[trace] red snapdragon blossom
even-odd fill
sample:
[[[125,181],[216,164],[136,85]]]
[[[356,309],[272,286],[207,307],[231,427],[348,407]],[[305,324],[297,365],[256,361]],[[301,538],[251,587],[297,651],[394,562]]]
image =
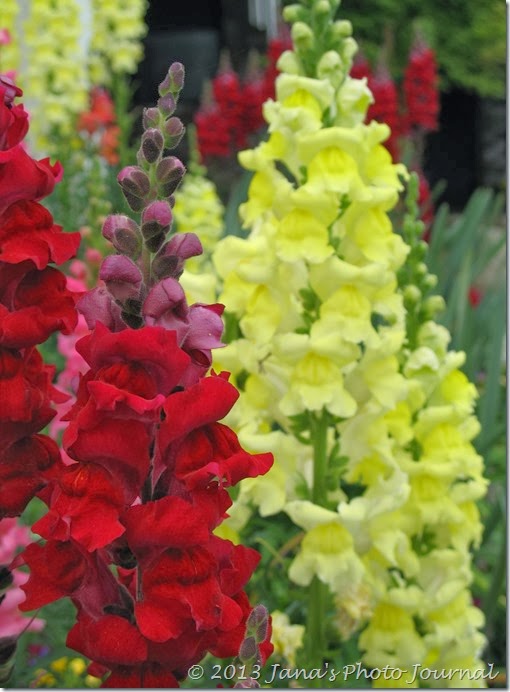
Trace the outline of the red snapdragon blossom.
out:
[[[79,243],[79,234],[64,234],[61,227],[54,224],[51,214],[37,201],[52,191],[61,174],[60,164],[50,165],[49,160],[36,161],[27,154],[21,143],[28,130],[28,118],[23,106],[14,104],[14,99],[23,94],[8,77],[0,76],[0,423],[0,518],[20,515],[33,496],[43,489],[59,465],[59,449],[49,437],[39,434],[55,414],[52,404],[66,399],[51,384],[54,369],[45,364],[35,347],[59,330],[69,334],[76,324],[77,316],[73,295],[67,290],[65,276],[49,263],[61,264],[74,255]]]
[[[32,527],[47,543],[30,545],[19,559],[31,568],[22,610],[30,610],[67,596],[76,607],[76,623],[68,634],[67,645],[91,659],[90,673],[103,678],[103,687],[178,687],[190,667],[208,652],[221,657],[234,657],[241,648],[251,607],[243,589],[259,559],[257,552],[213,535],[232,503],[227,489],[242,479],[266,473],[272,462],[271,454],[250,454],[242,449],[234,432],[221,422],[239,395],[225,373],[207,375],[211,364],[211,349],[221,346],[221,305],[189,305],[178,281],[186,258],[200,253],[201,245],[193,233],[165,240],[171,230],[173,195],[185,172],[177,158],[162,156],[169,143],[164,127],[173,113],[183,80],[183,66],[174,63],[160,88],[159,108],[146,110],[138,165],[121,171],[118,178],[130,208],[140,214],[139,223],[124,215],[110,216],[102,229],[119,253],[106,258],[99,273],[104,284],[85,295],[78,304],[92,332],[78,341],[75,348],[88,366],[79,383],[76,400],[64,418],[69,422],[63,436],[63,448],[73,463],[61,466],[41,493],[49,511]],[[268,641],[259,641],[261,661],[272,651]]]

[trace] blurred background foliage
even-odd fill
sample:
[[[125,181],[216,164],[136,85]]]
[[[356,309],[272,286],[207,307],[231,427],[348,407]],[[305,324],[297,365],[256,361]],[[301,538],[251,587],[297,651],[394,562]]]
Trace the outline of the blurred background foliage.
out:
[[[349,19],[356,28],[356,38],[362,50],[372,62],[376,60],[381,47],[381,36],[385,29],[389,29],[393,37],[393,50],[390,57],[391,73],[397,78],[402,74],[415,30],[420,30],[436,52],[441,72],[441,88],[445,91],[455,86],[474,91],[481,97],[500,98],[505,97],[506,71],[506,5],[500,0],[405,0],[365,0],[361,3],[357,0],[343,0],[340,11],[343,18]],[[291,4],[292,0],[285,0],[284,4]]]

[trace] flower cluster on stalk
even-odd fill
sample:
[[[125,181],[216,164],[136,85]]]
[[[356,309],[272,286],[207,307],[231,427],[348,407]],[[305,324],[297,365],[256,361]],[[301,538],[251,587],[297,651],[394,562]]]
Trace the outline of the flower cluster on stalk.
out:
[[[349,22],[334,19],[340,0],[319,0],[286,6],[285,16],[292,24],[293,49],[280,56],[275,98],[263,106],[270,135],[266,141],[239,156],[243,167],[253,172],[247,202],[239,209],[248,237],[225,237],[212,256],[223,287],[220,299],[228,305],[227,321],[232,341],[215,359],[234,373],[242,391],[239,404],[228,419],[250,450],[273,449],[276,463],[265,478],[244,480],[231,516],[241,528],[255,504],[262,517],[284,511],[305,534],[288,574],[293,582],[310,588],[309,614],[305,636],[305,662],[320,667],[326,642],[324,585],[336,603],[339,639],[364,628],[359,641],[367,666],[408,668],[417,663],[433,668],[481,669],[482,615],[470,602],[471,549],[480,539],[481,529],[476,502],[485,492],[481,459],[471,443],[479,428],[474,413],[476,390],[461,371],[463,354],[448,351],[449,333],[434,321],[443,301],[429,293],[435,284],[423,261],[427,246],[411,231],[395,232],[390,216],[409,177],[404,166],[394,163],[384,144],[391,132],[385,124],[364,121],[372,96],[365,81],[349,76],[356,48]]]
[[[205,98],[200,110],[196,113],[194,120],[197,130],[197,142],[202,160],[206,161],[212,157],[227,157],[248,145],[249,137],[259,131],[265,124],[262,112],[262,107],[265,101],[274,95],[274,81],[278,71],[276,67],[277,59],[286,48],[290,47],[290,41],[282,37],[273,39],[269,44],[267,54],[267,64],[263,73],[257,66],[250,68],[244,80],[225,61],[211,85],[211,98]]]
[[[93,661],[88,672],[103,679],[103,687],[175,687],[208,651],[219,657],[233,657],[242,649],[251,608],[243,588],[259,560],[257,552],[214,535],[231,503],[227,488],[246,478],[265,473],[272,465],[272,454],[247,454],[233,431],[221,422],[239,396],[225,372],[206,376],[211,364],[211,349],[221,346],[222,305],[188,304],[178,280],[186,259],[202,252],[199,239],[192,233],[172,234],[174,194],[186,171],[181,161],[165,152],[177,145],[185,130],[174,113],[184,77],[183,66],[175,62],[160,86],[157,107],[145,109],[138,164],[123,169],[117,178],[133,215],[111,215],[104,222],[103,233],[118,253],[105,258],[99,274],[103,284],[81,296],[78,305],[91,331],[75,345],[88,367],[80,379],[75,402],[67,414],[62,446],[70,459],[40,495],[49,509],[33,528],[46,542],[30,544],[19,559],[31,569],[22,610],[31,610],[68,596],[76,607],[76,622],[67,636],[67,645]],[[256,659],[263,661],[271,649],[266,615],[264,636],[256,642]]]

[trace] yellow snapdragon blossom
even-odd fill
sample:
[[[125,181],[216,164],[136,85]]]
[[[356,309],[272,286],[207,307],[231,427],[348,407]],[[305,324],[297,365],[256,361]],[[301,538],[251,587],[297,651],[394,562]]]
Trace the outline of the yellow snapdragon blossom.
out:
[[[296,663],[296,651],[302,647],[302,643],[305,626],[299,625],[291,625],[289,617],[285,613],[276,610],[271,613],[272,629],[272,633],[271,640],[274,646],[274,656],[280,656],[291,667],[295,667]]]
[[[1,71],[15,70],[17,82],[25,92],[24,103],[31,116],[28,140],[33,149],[49,154],[55,152],[55,141],[70,141],[75,131],[76,116],[88,109],[90,88],[95,85],[105,85],[110,82],[112,73],[121,75],[134,73],[142,56],[141,39],[146,31],[145,21],[146,0],[132,0],[128,3],[119,3],[114,0],[33,0],[29,3],[6,0],[2,2],[1,27],[8,29],[12,37],[12,43],[2,47],[0,62]]]
[[[476,502],[486,490],[482,461],[472,443],[480,428],[474,416],[476,390],[461,371],[465,355],[448,350],[449,332],[431,319],[423,322],[411,333],[409,299],[421,300],[417,286],[403,284],[402,272],[412,248],[395,230],[390,219],[408,174],[402,165],[394,163],[384,145],[390,131],[386,125],[363,122],[371,97],[365,82],[348,76],[355,47],[348,23],[323,19],[337,10],[338,0],[319,0],[290,6],[284,11],[293,25],[294,48],[280,57],[275,99],[263,107],[269,133],[267,141],[239,155],[242,166],[253,173],[246,202],[239,209],[247,237],[222,239],[212,257],[223,289],[219,297],[237,322],[239,333],[216,357],[215,368],[230,370],[241,391],[240,402],[228,418],[247,448],[273,450],[275,465],[264,478],[244,481],[236,503],[246,519],[253,504],[264,517],[283,510],[304,533],[289,571],[289,579],[302,586],[327,585],[338,609],[338,628],[345,637],[364,627],[359,642],[367,666],[409,668],[463,660],[468,667],[480,667],[482,615],[469,601],[472,547],[480,541],[481,527]],[[449,632],[440,623],[440,609],[452,610]],[[398,685],[418,687],[420,681],[403,676]],[[336,465],[337,485],[332,484],[329,466]],[[453,687],[460,681],[454,676],[441,682]],[[303,20],[309,15],[314,31]]]

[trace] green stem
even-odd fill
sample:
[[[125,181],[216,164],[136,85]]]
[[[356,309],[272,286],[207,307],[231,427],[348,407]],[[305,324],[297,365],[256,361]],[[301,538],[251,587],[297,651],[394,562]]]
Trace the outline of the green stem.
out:
[[[327,452],[327,437],[328,425],[327,416],[324,411],[319,418],[313,419],[311,431],[312,435],[313,455],[313,461],[314,471],[312,497],[314,503],[324,507],[326,499]]]
[[[327,586],[315,576],[309,590],[307,621],[305,648],[308,669],[317,668],[322,668],[324,652],[327,648],[326,634],[325,630],[327,599],[328,591]],[[328,421],[324,411],[318,418],[313,418],[311,428],[313,451],[314,473],[312,496],[313,502],[318,505],[324,506],[326,500],[327,448],[327,441]],[[316,679],[317,685],[321,687],[321,681]]]

